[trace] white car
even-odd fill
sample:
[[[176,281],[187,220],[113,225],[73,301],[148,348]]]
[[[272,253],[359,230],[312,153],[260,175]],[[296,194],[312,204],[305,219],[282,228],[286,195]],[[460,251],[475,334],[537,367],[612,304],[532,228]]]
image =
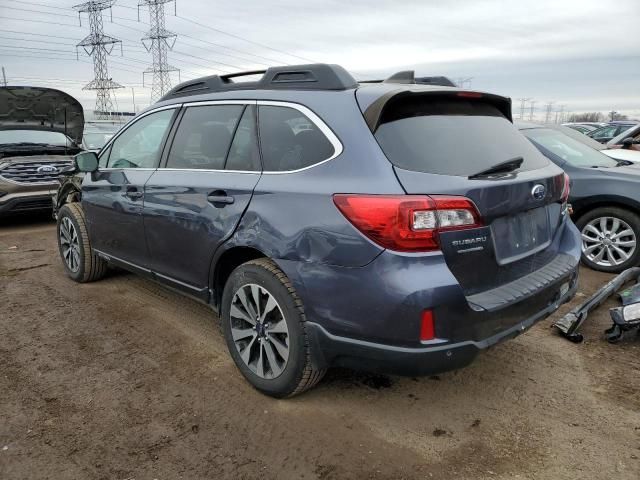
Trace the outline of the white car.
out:
[[[615,148],[609,148],[609,145],[600,143],[585,135],[573,129],[560,125],[546,125],[546,127],[558,130],[575,139],[587,145],[616,160],[629,161],[636,163],[640,163],[640,151],[627,149]]]

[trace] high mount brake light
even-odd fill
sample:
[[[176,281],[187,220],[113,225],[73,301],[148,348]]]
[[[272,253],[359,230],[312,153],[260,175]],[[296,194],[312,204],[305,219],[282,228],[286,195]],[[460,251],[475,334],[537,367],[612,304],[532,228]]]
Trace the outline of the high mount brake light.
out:
[[[464,91],[456,93],[456,96],[460,97],[471,98],[482,98],[484,94],[477,92],[471,92]]]
[[[473,202],[466,197],[437,195],[384,195],[336,194],[333,198],[337,207],[354,226],[370,239],[383,247],[398,251],[409,252],[438,250],[439,248],[438,232],[476,228],[482,226],[480,216]]]

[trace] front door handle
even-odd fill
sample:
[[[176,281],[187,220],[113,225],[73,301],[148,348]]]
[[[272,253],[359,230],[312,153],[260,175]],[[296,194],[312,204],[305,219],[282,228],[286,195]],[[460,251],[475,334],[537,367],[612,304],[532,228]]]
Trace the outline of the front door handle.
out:
[[[143,192],[139,191],[136,189],[131,189],[126,191],[125,195],[129,198],[133,200],[142,198],[143,196]]]
[[[208,202],[215,204],[229,205],[234,203],[234,196],[228,196],[225,192],[221,191],[217,191],[207,196]]]

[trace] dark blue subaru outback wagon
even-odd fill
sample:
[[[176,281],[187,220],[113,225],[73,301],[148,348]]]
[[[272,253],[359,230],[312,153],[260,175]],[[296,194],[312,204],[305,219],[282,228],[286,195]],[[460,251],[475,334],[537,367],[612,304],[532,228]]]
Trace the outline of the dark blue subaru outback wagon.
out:
[[[251,384],[264,393],[278,397],[294,396],[317,383],[328,367],[336,365],[406,375],[422,375],[463,367],[482,349],[520,333],[570,299],[575,292],[580,251],[580,236],[567,214],[568,180],[562,170],[548,161],[513,127],[509,98],[450,87],[417,85],[410,75],[397,75],[386,81],[360,84],[340,66],[316,64],[269,68],[258,81],[242,81],[245,74],[206,77],[180,84],[121,130],[99,153],[80,153],[55,197],[60,255],[68,275],[77,282],[97,281],[111,264],[138,273],[208,303],[219,313],[226,342],[236,365]]]

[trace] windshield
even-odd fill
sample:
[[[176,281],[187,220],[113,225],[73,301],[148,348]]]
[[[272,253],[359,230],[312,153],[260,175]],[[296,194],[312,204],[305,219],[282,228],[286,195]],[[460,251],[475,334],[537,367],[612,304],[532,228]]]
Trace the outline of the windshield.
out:
[[[590,147],[560,132],[548,129],[528,129],[521,131],[525,136],[554,154],[571,165],[577,167],[613,167],[617,166],[618,162]]]
[[[63,133],[50,131],[30,130],[0,130],[0,145],[7,144],[27,143],[38,144],[45,144],[55,146],[73,146],[73,144]]]
[[[83,136],[84,147],[88,149],[93,150],[102,148],[109,139],[113,137],[114,133],[109,133],[105,132],[103,133],[88,133]]]

